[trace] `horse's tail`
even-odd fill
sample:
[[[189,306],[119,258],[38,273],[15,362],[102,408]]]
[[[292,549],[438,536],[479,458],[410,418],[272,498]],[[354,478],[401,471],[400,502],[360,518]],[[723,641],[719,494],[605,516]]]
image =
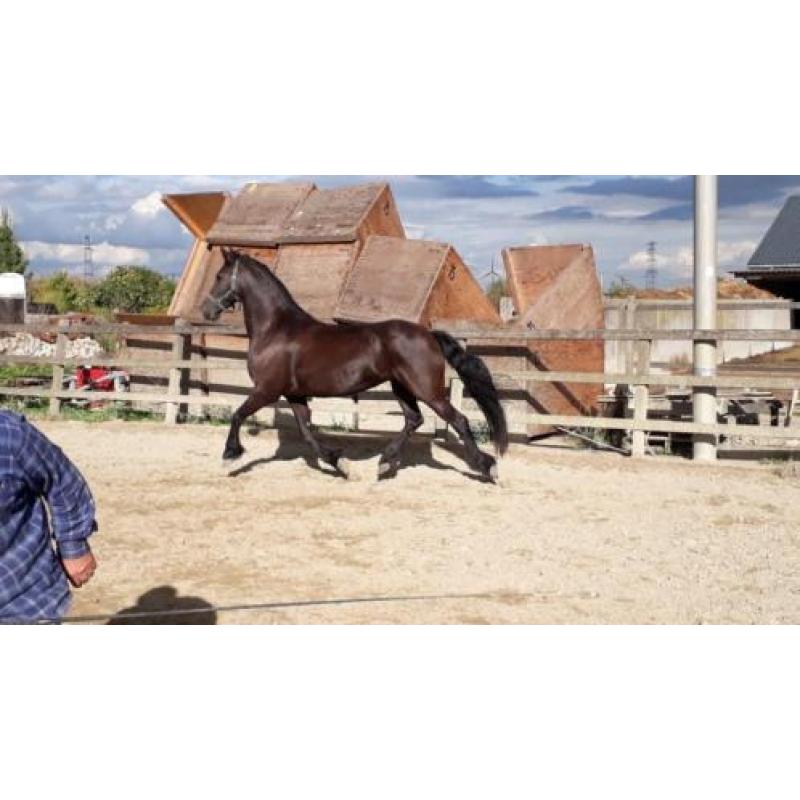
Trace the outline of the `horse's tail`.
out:
[[[491,439],[500,455],[505,453],[508,446],[508,433],[505,412],[499,400],[498,393],[490,373],[484,361],[477,356],[469,353],[450,335],[441,331],[431,331],[440,346],[447,361],[454,368],[487,420]]]

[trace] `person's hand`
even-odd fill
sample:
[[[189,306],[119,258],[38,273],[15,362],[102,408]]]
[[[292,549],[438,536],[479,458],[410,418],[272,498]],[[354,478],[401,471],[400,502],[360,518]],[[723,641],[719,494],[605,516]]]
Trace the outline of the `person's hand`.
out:
[[[94,574],[97,565],[93,554],[90,552],[76,558],[63,558],[62,563],[65,571],[71,583],[77,588],[82,586],[88,582]]]

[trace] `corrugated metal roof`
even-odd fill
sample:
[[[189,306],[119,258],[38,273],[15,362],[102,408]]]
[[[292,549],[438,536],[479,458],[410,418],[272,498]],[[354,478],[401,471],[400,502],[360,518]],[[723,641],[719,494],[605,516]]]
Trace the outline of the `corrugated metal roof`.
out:
[[[767,266],[800,266],[800,196],[794,195],[789,197],[749,261],[748,266],[758,267]]]

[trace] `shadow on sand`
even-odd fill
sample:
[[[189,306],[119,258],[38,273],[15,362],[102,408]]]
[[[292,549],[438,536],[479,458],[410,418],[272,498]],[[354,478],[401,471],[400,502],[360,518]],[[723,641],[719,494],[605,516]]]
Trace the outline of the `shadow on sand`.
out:
[[[139,597],[135,606],[121,610],[105,624],[114,625],[213,625],[217,623],[217,614],[210,603],[199,597],[187,596],[180,596],[173,586],[161,586],[150,590]]]
[[[276,415],[277,426],[275,430],[279,445],[272,456],[249,460],[247,452],[227,475],[234,478],[277,461],[289,461],[301,459],[311,468],[334,477],[345,479],[338,471],[317,461],[310,448],[293,427],[293,417],[281,419]],[[464,448],[459,442],[435,440],[424,434],[412,438],[403,451],[399,471],[406,467],[423,466],[438,470],[455,472],[480,483],[492,483],[489,479],[470,471],[465,462],[463,469],[438,461],[435,456],[435,450],[447,451],[464,461]],[[364,461],[376,458],[382,453],[395,433],[389,432],[375,434],[330,432],[315,430],[315,434],[327,443],[342,449],[344,457],[353,462]],[[244,429],[248,437],[260,435],[262,429],[253,426]],[[396,476],[397,472],[390,472],[379,479],[386,480]],[[247,450],[246,438],[243,442]]]

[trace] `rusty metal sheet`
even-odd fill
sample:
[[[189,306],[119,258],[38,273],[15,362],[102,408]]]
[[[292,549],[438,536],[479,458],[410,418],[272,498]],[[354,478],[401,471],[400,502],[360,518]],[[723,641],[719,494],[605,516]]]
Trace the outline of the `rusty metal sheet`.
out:
[[[510,292],[522,324],[530,324],[539,329],[591,329],[603,327],[603,311],[602,296],[592,248],[587,245],[559,245],[509,248],[502,252]]]
[[[162,201],[180,220],[193,235],[198,238],[204,238],[209,230],[215,223],[228,196],[223,192],[208,192],[204,193],[172,194],[162,196]]]
[[[450,247],[442,267],[427,300],[422,322],[427,325],[433,325],[435,320],[463,320],[488,325],[500,325],[501,321],[497,310],[484,292],[479,283],[454,248]]]
[[[587,245],[559,245],[510,248],[502,252],[510,292],[519,315],[512,326],[540,329],[599,329],[604,327],[602,295],[592,248]],[[604,367],[604,342],[579,341],[547,342],[531,342],[526,368],[538,370],[602,372]],[[526,387],[531,410],[554,414],[591,414],[596,409],[599,386],[594,384],[528,383]],[[532,425],[527,428],[530,434],[544,433],[548,426]]]
[[[359,246],[354,243],[315,244],[311,245],[284,245],[279,248],[275,270],[275,274],[285,285],[296,301],[311,315],[323,321],[333,321],[334,312],[343,284],[355,261]]]
[[[420,323],[424,315],[429,296],[451,248],[446,244],[381,236],[370,236],[362,252],[345,283],[335,314],[336,319],[368,322],[389,319],[404,319]]]
[[[236,246],[273,246],[283,233],[285,225],[295,210],[313,191],[314,185],[310,183],[284,183],[278,184],[250,183],[234,196],[229,198],[222,209],[216,222],[208,232],[206,239],[210,244]]]
[[[385,182],[331,189],[318,189],[309,194],[301,205],[295,209],[286,223],[278,238],[280,244],[297,243],[328,243],[354,241],[360,237],[360,229],[370,211],[388,188]]]

